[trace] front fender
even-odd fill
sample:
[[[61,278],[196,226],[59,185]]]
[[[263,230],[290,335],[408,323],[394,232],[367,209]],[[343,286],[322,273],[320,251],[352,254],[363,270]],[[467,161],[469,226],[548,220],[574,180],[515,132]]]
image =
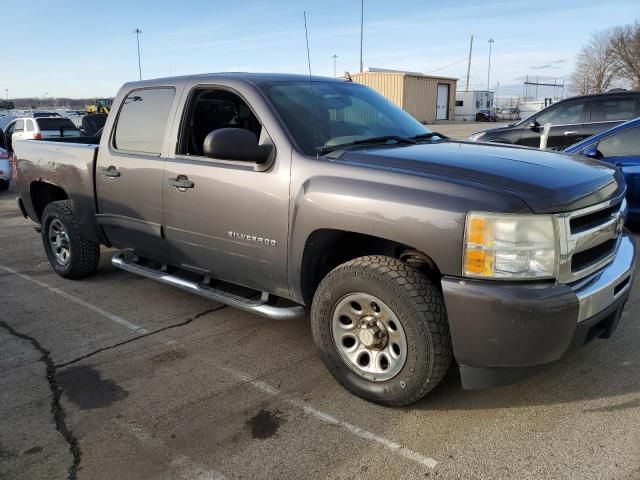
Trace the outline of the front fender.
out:
[[[314,231],[321,229],[332,229],[363,234],[381,238],[412,247],[429,255],[443,275],[460,276],[462,260],[462,246],[466,213],[470,210],[505,211],[520,212],[529,211],[528,207],[514,195],[492,191],[487,188],[449,179],[424,177],[326,161],[305,159],[295,164],[292,179],[292,202],[290,222],[289,274],[292,298],[302,299],[301,264],[307,240]],[[302,178],[303,172],[313,172],[312,176]],[[299,165],[304,162],[313,164]]]

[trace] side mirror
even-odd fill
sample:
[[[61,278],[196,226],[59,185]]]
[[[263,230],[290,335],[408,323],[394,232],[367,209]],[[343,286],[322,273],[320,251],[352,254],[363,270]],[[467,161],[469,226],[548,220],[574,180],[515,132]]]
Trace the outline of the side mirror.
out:
[[[586,147],[581,151],[582,155],[587,157],[597,159],[601,159],[603,156],[601,152],[597,149],[596,145],[590,145]]]
[[[537,130],[540,126],[540,125],[537,121],[533,120],[534,121],[530,121],[527,126],[532,130],[537,131]]]
[[[258,139],[254,133],[244,129],[236,128],[222,128],[210,132],[206,137],[203,144],[203,150],[206,157],[219,159],[243,161],[258,163],[264,163],[268,158],[271,152],[271,145],[265,145],[262,146],[258,144]]]

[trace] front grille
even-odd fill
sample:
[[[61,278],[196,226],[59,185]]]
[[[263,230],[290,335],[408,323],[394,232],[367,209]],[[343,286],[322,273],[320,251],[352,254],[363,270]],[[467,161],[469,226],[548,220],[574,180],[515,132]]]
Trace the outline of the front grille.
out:
[[[618,204],[613,206],[577,217],[570,219],[570,225],[571,233],[573,234],[580,233],[600,225],[610,220],[612,214],[616,213],[620,208],[620,204]]]
[[[617,239],[615,238],[606,241],[603,243],[583,251],[573,254],[571,262],[571,269],[572,273],[577,272],[602,260],[611,254],[617,243]]]

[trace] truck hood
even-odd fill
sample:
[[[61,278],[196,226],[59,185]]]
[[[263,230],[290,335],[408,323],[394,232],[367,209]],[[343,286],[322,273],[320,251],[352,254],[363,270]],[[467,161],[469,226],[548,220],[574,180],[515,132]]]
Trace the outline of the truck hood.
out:
[[[473,143],[445,141],[406,146],[378,147],[346,151],[339,157],[344,162],[408,174],[445,178],[461,182],[484,185],[492,189],[508,192],[520,198],[536,213],[569,211],[599,203],[624,191],[624,183],[617,170],[599,161],[560,153],[520,147]]]

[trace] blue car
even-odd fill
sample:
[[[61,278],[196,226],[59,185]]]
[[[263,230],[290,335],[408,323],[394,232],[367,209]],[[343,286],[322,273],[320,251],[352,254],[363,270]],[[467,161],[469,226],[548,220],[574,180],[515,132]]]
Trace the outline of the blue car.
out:
[[[564,150],[565,153],[576,154],[600,160],[614,165],[620,168],[625,178],[627,186],[628,220],[635,222],[640,222],[640,118],[637,118],[590,137],[571,146]]]

